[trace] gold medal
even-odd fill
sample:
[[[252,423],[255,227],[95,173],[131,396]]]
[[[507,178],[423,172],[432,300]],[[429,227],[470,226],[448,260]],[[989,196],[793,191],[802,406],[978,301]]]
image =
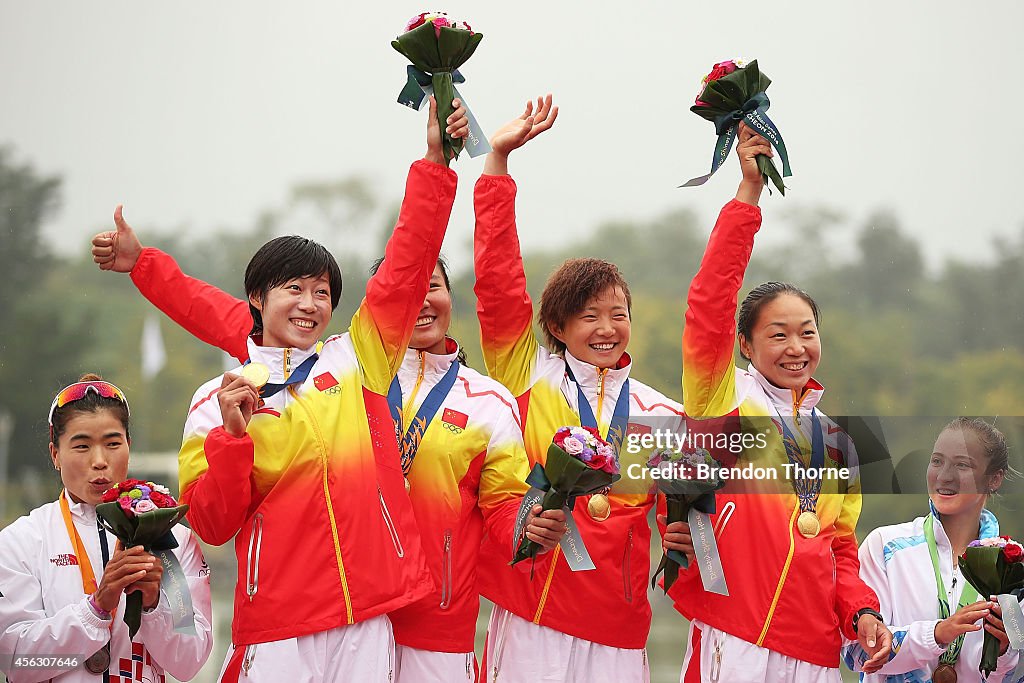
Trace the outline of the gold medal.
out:
[[[603,522],[610,516],[610,502],[607,496],[601,493],[592,495],[588,503],[588,513],[594,521]]]
[[[108,671],[111,660],[111,656],[109,650],[110,646],[109,641],[105,646],[84,661],[84,668],[91,673],[98,675]]]
[[[956,683],[957,679],[957,673],[952,665],[943,663],[938,666],[933,673],[931,679],[933,683]]]
[[[243,366],[241,372],[241,376],[248,380],[258,388],[262,388],[270,380],[270,370],[265,364],[254,362]]]
[[[821,529],[821,525],[819,520],[815,513],[810,511],[802,511],[797,520],[797,527],[799,532],[806,538],[813,538],[817,536]]]

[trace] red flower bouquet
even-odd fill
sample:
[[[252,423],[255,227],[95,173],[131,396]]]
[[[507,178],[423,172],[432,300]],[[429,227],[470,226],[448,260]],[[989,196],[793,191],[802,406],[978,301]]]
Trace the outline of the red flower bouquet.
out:
[[[979,595],[986,599],[992,595],[1001,596],[1024,588],[1024,547],[1019,543],[1008,536],[1003,536],[972,541],[959,559],[959,566],[966,580],[977,590]],[[1000,642],[995,636],[986,631],[984,635],[982,654],[979,670],[986,677],[995,670],[1000,652]],[[1004,610],[1003,618],[1005,624],[1008,617]]]
[[[184,518],[189,506],[178,504],[167,488],[149,481],[129,479],[109,489],[102,495],[103,502],[96,506],[96,512],[101,524],[122,542],[123,547],[141,546],[148,552],[154,553],[164,564],[165,571],[161,586],[179,590],[183,584],[187,594],[187,585],[176,557],[169,551],[178,545],[171,529]],[[124,619],[133,638],[141,624],[142,602],[142,592],[135,591],[127,594]],[[191,601],[188,599],[188,612],[191,617]],[[175,619],[176,629],[180,619]],[[178,575],[173,574],[176,566]]]
[[[595,428],[572,426],[557,430],[549,447],[545,465],[536,464],[526,482],[544,492],[541,504],[544,510],[571,509],[575,497],[589,494],[605,489],[620,478],[618,460],[615,452]],[[523,536],[511,565],[536,556],[540,546]]]
[[[682,187],[702,185],[717,171],[727,158],[736,139],[738,124],[742,121],[768,140],[777,151],[783,165],[783,172],[781,176],[770,158],[764,155],[757,156],[758,166],[766,182],[770,180],[784,196],[786,190],[781,178],[792,175],[785,145],[780,132],[765,112],[771,105],[765,92],[771,83],[770,79],[760,71],[756,60],[746,63],[741,60],[727,60],[714,65],[711,72],[702,79],[700,92],[691,111],[714,123],[719,137],[715,149],[711,169],[708,174],[687,181]]]

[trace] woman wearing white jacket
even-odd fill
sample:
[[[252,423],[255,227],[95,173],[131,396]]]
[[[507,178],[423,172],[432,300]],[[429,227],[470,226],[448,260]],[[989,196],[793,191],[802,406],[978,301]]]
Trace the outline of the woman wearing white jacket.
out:
[[[892,624],[893,642],[891,659],[875,674],[861,674],[862,682],[938,683],[983,681],[979,668],[985,631],[998,637],[1002,646],[996,670],[987,678],[988,683],[1018,683],[1013,673],[1019,659],[1016,652],[1009,649],[998,603],[989,596],[978,596],[959,570],[956,560],[973,540],[999,536],[998,520],[985,506],[989,495],[998,490],[1008,469],[1008,450],[1004,437],[996,428],[981,420],[958,417],[947,425],[936,441],[927,471],[929,514],[906,523],[882,527],[871,532],[860,546],[861,577],[877,593],[886,624]],[[846,665],[857,672],[867,657],[856,643],[845,648]]]
[[[186,578],[194,611],[194,634],[175,631],[170,604],[160,588],[162,569],[160,561],[140,547],[123,549],[113,536],[98,526],[95,508],[105,490],[127,478],[130,439],[128,403],[120,389],[94,375],[87,375],[58,394],[50,408],[50,455],[65,487],[56,501],[43,505],[0,531],[0,670],[11,683],[27,683],[50,680],[62,683],[121,683],[129,681],[163,683],[166,672],[181,680],[190,680],[206,662],[212,648],[209,570],[191,530],[179,525],[172,530],[179,545],[174,550]],[[133,642],[122,618],[125,592],[141,591],[144,607],[140,628]]]

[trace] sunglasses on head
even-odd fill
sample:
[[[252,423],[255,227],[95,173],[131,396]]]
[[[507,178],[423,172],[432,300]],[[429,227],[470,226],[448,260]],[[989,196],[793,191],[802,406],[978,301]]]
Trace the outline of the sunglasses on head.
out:
[[[104,398],[114,399],[123,403],[130,418],[130,408],[123,392],[117,386],[105,381],[97,380],[95,381],[77,382],[62,389],[55,397],[51,405],[48,418],[48,424],[52,427],[55,410],[73,402],[83,399],[88,393],[92,392]]]

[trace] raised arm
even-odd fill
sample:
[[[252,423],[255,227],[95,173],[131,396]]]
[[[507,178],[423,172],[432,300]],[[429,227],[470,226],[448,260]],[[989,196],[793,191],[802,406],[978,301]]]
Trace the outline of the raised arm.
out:
[[[412,334],[416,318],[428,290],[430,276],[436,265],[454,201],[457,179],[456,174],[446,166],[442,152],[440,129],[436,120],[436,103],[431,96],[428,120],[428,151],[424,158],[414,163],[410,169],[399,218],[385,249],[384,260],[367,285],[366,295],[352,320],[350,331],[362,367],[365,386],[374,393],[385,394],[402,360]],[[456,137],[465,137],[469,129],[465,106],[455,99],[456,112],[449,118],[447,132]]]
[[[476,220],[474,239],[475,290],[483,353],[488,373],[518,396],[528,390],[532,364],[538,346],[532,331],[533,306],[528,293],[515,220],[516,184],[508,174],[508,154],[552,126],[559,111],[549,95],[538,99],[536,113],[532,102],[528,103],[523,114],[498,130],[491,139],[492,152],[487,156],[484,171],[476,185],[474,197]]]
[[[171,256],[155,248],[143,246],[135,232],[123,217],[123,207],[118,205],[114,214],[116,230],[99,233],[92,240],[92,256],[101,269],[128,273],[141,294],[176,323],[201,341],[221,349],[243,363],[248,357],[246,340],[254,324],[247,303],[203,281],[186,275]]]
[[[684,406],[688,416],[694,418],[719,417],[726,415],[737,407],[733,354],[736,330],[735,318],[738,296],[752,251],[754,236],[760,227],[761,213],[757,203],[763,184],[754,159],[759,154],[770,154],[771,150],[766,142],[741,125],[740,143],[737,149],[743,171],[743,179],[735,198],[723,207],[709,240],[703,259],[689,289],[682,345],[684,374],[683,379]]]

